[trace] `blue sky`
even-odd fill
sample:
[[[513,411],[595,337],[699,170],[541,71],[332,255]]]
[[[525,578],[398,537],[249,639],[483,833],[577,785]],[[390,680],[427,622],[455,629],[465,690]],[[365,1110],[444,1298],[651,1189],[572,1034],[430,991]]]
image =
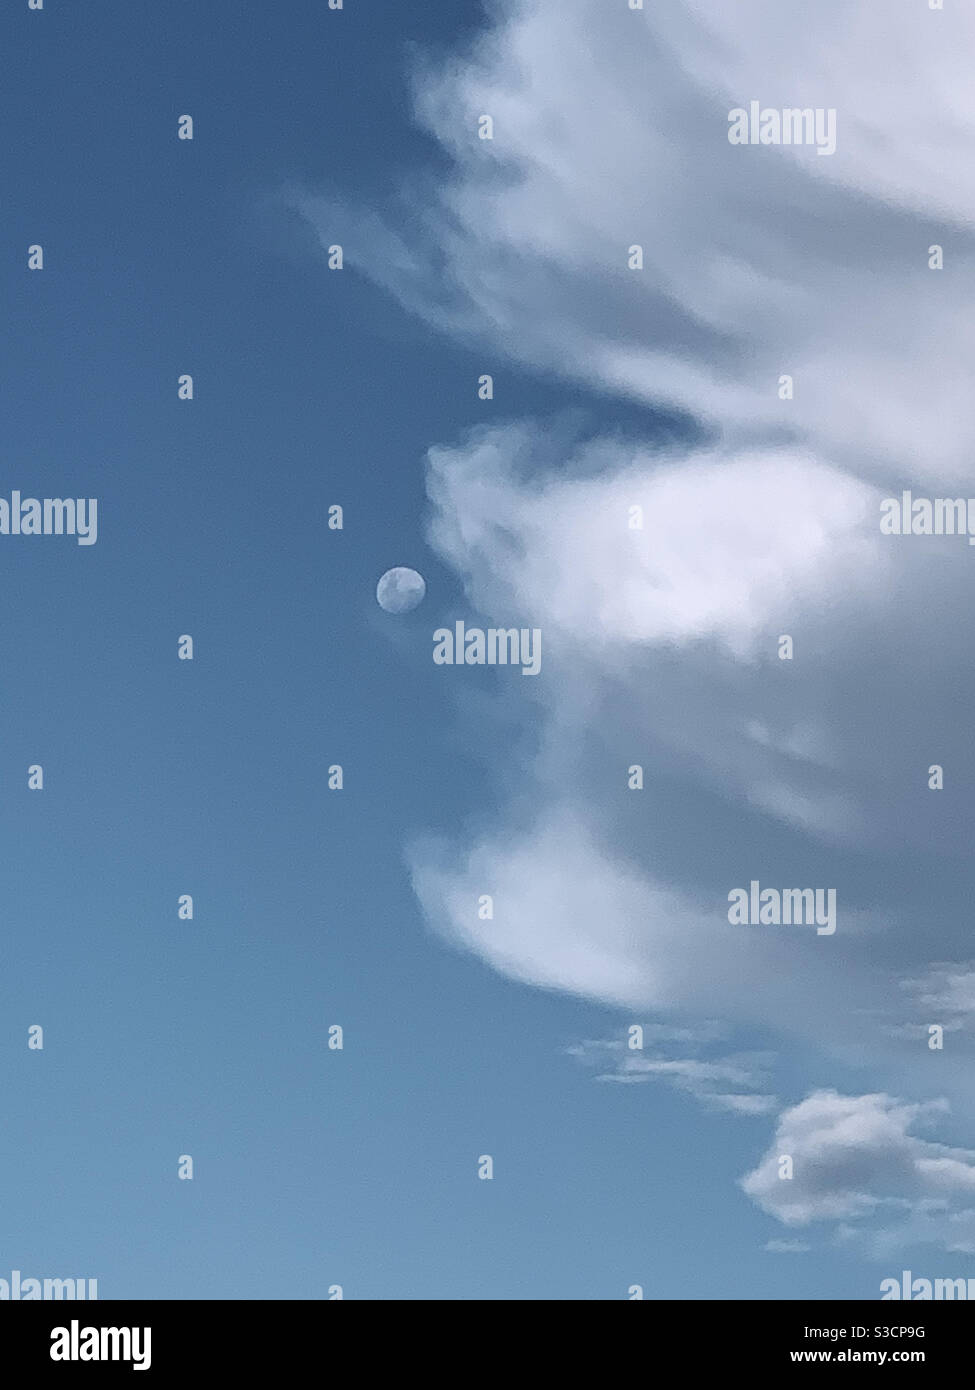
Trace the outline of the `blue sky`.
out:
[[[43,12],[4,10],[3,481],[0,494],[98,497],[98,544],[2,535],[0,813],[4,904],[0,1274],[97,1278],[101,1298],[374,1298],[627,1298],[867,1298],[903,1266],[939,1276],[975,1275],[971,966],[969,548],[957,537],[880,537],[875,500],[901,490],[961,496],[971,468],[965,289],[975,267],[959,49],[973,21],[899,6],[884,36],[860,30],[832,1],[810,29],[800,6],[749,2],[735,34],[710,0],[662,15],[552,0],[497,5],[295,0],[279,15],[262,5],[47,3]],[[726,110],[748,99],[839,108],[837,152],[729,147]],[[431,633],[458,620],[542,630],[542,673],[433,665]],[[727,892],[749,881],[836,889],[838,932],[727,924]],[[396,564],[425,575],[425,602],[402,616],[376,606],[376,580]],[[874,76],[891,70],[931,115],[912,124]],[[926,268],[930,241],[951,248],[943,280]],[[783,1151],[797,1161],[791,1186],[770,1171]],[[490,149],[474,133],[482,111],[496,115]],[[799,385],[787,406],[774,385],[790,369]],[[928,1024],[946,1025],[945,1051],[927,1048]],[[646,244],[645,270],[627,271],[630,244]],[[946,766],[945,791],[927,790],[930,763]],[[631,504],[645,506],[647,530],[627,532]],[[339,242],[347,263],[329,272],[323,247]],[[471,910],[481,892],[495,896],[494,921]],[[783,632],[796,635],[792,666],[776,656]],[[494,375],[495,400],[477,400],[480,373]],[[177,920],[179,894],[194,895],[194,921]],[[194,141],[176,140],[180,114],[193,114]],[[182,372],[194,375],[194,401],[176,400]],[[194,661],[176,660],[180,634],[194,636]],[[27,271],[27,246],[40,243],[45,269]],[[194,1181],[177,1180],[179,1155],[193,1155]]]

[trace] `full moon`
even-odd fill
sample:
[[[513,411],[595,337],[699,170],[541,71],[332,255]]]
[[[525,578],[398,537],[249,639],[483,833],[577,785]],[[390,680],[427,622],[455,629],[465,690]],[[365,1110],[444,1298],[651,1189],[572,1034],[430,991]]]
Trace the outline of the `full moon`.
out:
[[[384,572],[378,583],[376,593],[378,603],[385,611],[395,614],[405,613],[417,607],[425,596],[426,586],[423,577],[415,570],[405,567],[396,567]]]

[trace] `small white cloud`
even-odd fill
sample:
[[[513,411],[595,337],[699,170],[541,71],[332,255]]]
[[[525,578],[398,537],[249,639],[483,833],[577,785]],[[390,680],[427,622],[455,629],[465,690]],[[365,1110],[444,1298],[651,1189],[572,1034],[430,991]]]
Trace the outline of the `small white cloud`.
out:
[[[843,1231],[858,1230],[858,1224],[881,1214],[888,1225],[888,1239],[917,1240],[922,1226],[926,1237],[957,1249],[968,1221],[968,1205],[975,1190],[975,1152],[953,1149],[913,1134],[916,1124],[944,1113],[945,1103],[907,1104],[881,1093],[849,1097],[827,1089],[816,1092],[781,1114],[773,1141],[761,1163],[740,1182],[743,1190],[765,1211],[786,1225],[800,1226],[819,1221],[842,1223]],[[792,1177],[780,1177],[782,1158],[791,1159]]]
[[[765,1115],[777,1108],[776,1097],[765,1093],[772,1056],[763,1052],[704,1058],[691,1058],[648,1054],[642,1049],[628,1049],[621,1040],[610,1040],[582,1043],[566,1050],[582,1062],[600,1067],[613,1062],[612,1070],[599,1070],[597,1080],[625,1085],[659,1080],[690,1094],[707,1108],[742,1115]],[[696,1036],[689,1030],[670,1030],[663,1026],[656,1040],[657,1048],[665,1041],[711,1043],[709,1031]],[[644,1026],[644,1043],[651,1039],[654,1024]],[[673,1036],[676,1031],[686,1032],[689,1036],[679,1040]]]
[[[938,1023],[948,1031],[964,1027],[969,1028],[975,1025],[975,962],[941,963],[933,965],[922,976],[903,980],[900,986],[914,997],[917,1006],[923,1006],[928,1013],[930,1023]],[[926,1032],[926,1024],[917,1024],[918,1029]]]

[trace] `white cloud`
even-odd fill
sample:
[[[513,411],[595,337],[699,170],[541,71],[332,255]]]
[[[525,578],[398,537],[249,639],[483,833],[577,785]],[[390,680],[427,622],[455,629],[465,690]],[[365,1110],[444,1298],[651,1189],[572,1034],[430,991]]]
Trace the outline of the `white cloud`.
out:
[[[416,891],[430,918],[447,933],[517,979],[631,1007],[666,1001],[671,985],[666,973],[669,953],[663,943],[675,944],[685,912],[678,897],[654,886],[624,864],[603,856],[582,825],[569,814],[557,815],[519,842],[477,845],[460,868],[451,860],[438,867],[429,850],[421,846],[414,861],[413,880]],[[486,921],[478,916],[478,898],[489,893],[494,901],[494,918]],[[645,944],[646,940],[662,942],[658,958]],[[633,930],[636,921],[643,925],[639,934]]]
[[[840,968],[830,950],[834,937],[819,937],[812,929],[734,928],[728,924],[726,890],[709,898],[676,890],[608,845],[576,805],[547,806],[541,819],[524,827],[514,825],[459,852],[451,843],[413,845],[410,856],[413,885],[428,921],[449,940],[475,953],[516,980],[630,1009],[682,1010],[693,1016],[707,1016],[717,1001],[732,1024],[759,1022],[806,1038],[820,1036],[827,1019],[835,1042],[864,1035],[856,1010],[884,997],[884,982],[871,979],[869,964],[847,950]],[[484,894],[492,898],[493,916],[482,919],[478,903]]]
[[[603,752],[627,765],[665,744],[688,771],[761,810],[829,839],[886,841],[906,834],[937,842],[962,830],[916,812],[919,791],[929,800],[926,769],[938,752],[930,731],[968,717],[960,689],[974,664],[966,646],[952,639],[966,621],[972,552],[959,537],[881,537],[877,491],[836,469],[784,449],[676,457],[619,439],[583,440],[535,422],[475,430],[459,445],[430,450],[431,543],[462,579],[470,602],[493,622],[520,622],[541,628],[547,671],[533,697],[548,703],[548,724],[563,737],[593,741],[592,709],[614,703],[614,747]],[[966,743],[953,751],[952,776],[958,784],[975,771]],[[778,660],[780,635],[795,639],[795,661]],[[632,506],[643,507],[643,530],[628,526]]]
[[[879,532],[879,493],[838,470],[783,450],[663,462],[649,451],[599,441],[575,451],[573,477],[553,473],[523,481],[518,474],[532,459],[536,431],[523,426],[475,431],[465,447],[431,449],[427,487],[435,509],[430,540],[443,557],[466,577],[470,598],[483,612],[536,614],[563,649],[574,647],[573,658],[613,662],[613,648],[714,639],[736,656],[753,656],[760,642],[768,651],[776,622],[809,606],[843,607],[858,586],[885,580],[891,554]],[[640,530],[629,525],[633,507],[642,509]]]
[[[975,169],[968,55],[975,46],[975,12],[890,0],[881,22],[842,0],[695,0],[636,11],[579,0],[522,0],[498,6],[491,29],[468,53],[422,67],[416,81],[418,117],[454,160],[445,184],[412,175],[383,218],[298,190],[289,196],[326,242],[343,241],[348,266],[385,286],[416,314],[484,348],[486,371],[506,356],[596,391],[684,409],[720,440],[698,452],[610,438],[579,443],[549,421],[500,426],[430,453],[431,543],[463,583],[467,604],[503,626],[522,621],[543,630],[543,675],[496,696],[498,710],[538,732],[534,750],[506,782],[519,788],[492,827],[410,852],[414,886],[428,918],[441,932],[518,980],[619,1006],[715,1014],[775,1028],[881,1068],[893,1045],[885,1020],[897,977],[962,950],[950,910],[905,902],[896,868],[859,876],[846,857],[836,937],[730,930],[721,906],[728,890],[755,877],[778,886],[832,882],[822,844],[883,853],[967,854],[975,763],[967,728],[975,665],[968,640],[972,552],[959,538],[880,538],[878,499],[903,485],[952,496],[975,478],[975,402],[968,365],[975,354]],[[908,1131],[927,1112],[888,1098],[818,1092],[783,1114],[775,1146],[745,1184],[755,1201],[787,1223],[898,1213],[902,1229],[972,1243],[971,1155],[919,1140]],[[769,106],[836,107],[838,152],[728,145],[727,110],[754,98]],[[668,1056],[613,1073],[707,1089],[712,1103],[747,1109],[756,1095],[684,1058]],[[924,1003],[966,1019],[970,984],[965,974],[931,976]],[[800,1177],[780,1184],[769,1166],[785,1141],[803,1158]],[[953,799],[927,791],[927,767],[944,761]],[[938,1087],[965,1092],[956,1063],[939,1056]],[[631,762],[645,766],[646,791],[629,795],[623,778]],[[682,859],[667,834],[672,815],[685,815]],[[779,662],[775,645],[784,632],[795,637],[796,661]],[[493,115],[495,140],[475,138],[480,114]],[[931,1055],[916,1049],[909,1061],[919,1085]],[[630,244],[644,246],[644,270],[626,268]],[[944,245],[945,270],[927,268],[931,244]],[[778,399],[780,375],[794,377],[795,399]],[[631,505],[644,507],[644,530],[626,527]],[[477,898],[494,896],[494,919],[479,919]],[[858,911],[856,890],[882,900]]]
[[[929,1014],[929,1023],[915,1025],[926,1033],[930,1023],[938,1023],[948,1031],[972,1027],[975,1022],[975,962],[933,964],[922,977],[902,980],[900,986],[917,1000],[916,1006],[923,1006]]]
[[[945,1103],[906,1104],[882,1093],[847,1097],[828,1089],[816,1092],[781,1114],[773,1141],[761,1163],[741,1181],[742,1188],[760,1207],[786,1225],[801,1226],[818,1221],[854,1223],[882,1212],[886,1219],[909,1223],[919,1217],[944,1236],[950,1214],[963,1215],[975,1192],[975,1152],[950,1148],[911,1133],[915,1126],[945,1112]],[[785,1155],[792,1159],[792,1178],[780,1177],[780,1159]]]
[[[743,1115],[765,1115],[776,1109],[776,1098],[767,1092],[768,1074],[772,1059],[769,1054],[751,1053],[698,1057],[651,1055],[641,1049],[630,1049],[617,1040],[588,1041],[568,1049],[569,1054],[585,1064],[597,1066],[597,1080],[619,1084],[635,1084],[658,1080],[690,1094],[708,1108]],[[668,1043],[674,1052],[677,1041],[705,1043],[706,1033],[695,1038],[692,1031],[660,1029],[659,1043]],[[654,1036],[653,1027],[643,1035],[645,1044]],[[684,1031],[689,1035],[681,1040],[674,1035]]]
[[[594,7],[589,0],[526,0],[501,7],[495,26],[463,57],[421,68],[416,83],[417,114],[454,160],[454,172],[440,189],[412,182],[387,222],[297,190],[290,197],[329,244],[341,224],[349,260],[430,320],[540,367],[648,402],[675,403],[728,432],[789,431],[822,454],[884,476],[898,470],[914,478],[971,478],[975,398],[967,387],[975,325],[966,307],[975,289],[975,176],[971,171],[972,108],[965,56],[975,44],[975,16],[961,6],[936,14],[912,0],[893,0],[880,24],[840,0],[819,4],[812,18],[805,0],[753,0],[744,7],[706,0],[688,6]],[[807,148],[738,148],[727,143],[728,110],[753,98],[767,105],[837,107],[838,150],[826,159]],[[494,141],[477,139],[477,119],[485,112],[495,119]],[[928,246],[945,246],[946,271],[928,270]],[[778,400],[781,374],[796,378],[795,400]],[[644,271],[627,269],[627,248],[644,247]]]

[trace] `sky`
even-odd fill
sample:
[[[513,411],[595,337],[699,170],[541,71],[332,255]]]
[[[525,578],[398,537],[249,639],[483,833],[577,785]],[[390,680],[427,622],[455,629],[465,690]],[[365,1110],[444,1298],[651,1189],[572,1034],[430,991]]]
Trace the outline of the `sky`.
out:
[[[975,1277],[975,949],[972,945],[971,549],[960,535],[885,534],[884,498],[967,498],[971,475],[975,184],[969,64],[975,17],[960,4],[693,0],[632,9],[626,0],[362,0],[158,6],[51,0],[3,8],[2,497],[98,498],[98,541],[0,533],[0,836],[3,903],[0,1276],[97,1279],[100,1299],[874,1299],[887,1276]],[[729,140],[729,114],[752,103],[835,112],[835,148]],[[835,893],[835,928],[729,920],[729,894],[752,884]],[[459,624],[539,633],[541,669],[435,661],[438,636]],[[376,583],[398,566],[423,575],[425,596],[408,612],[380,608]]]

